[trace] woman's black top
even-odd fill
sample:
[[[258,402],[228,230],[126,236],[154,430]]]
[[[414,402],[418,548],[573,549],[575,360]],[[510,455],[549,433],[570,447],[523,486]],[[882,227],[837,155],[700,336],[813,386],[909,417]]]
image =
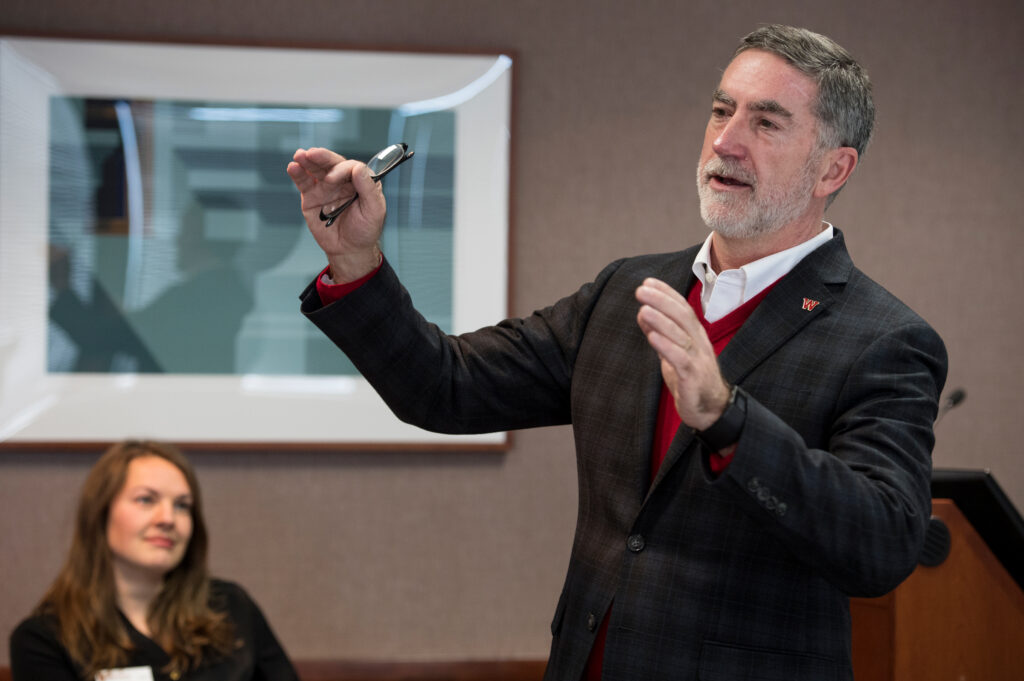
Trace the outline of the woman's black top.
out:
[[[139,632],[122,615],[122,619],[134,646],[124,667],[149,667],[154,681],[299,681],[296,672],[256,604],[238,584],[212,579],[210,604],[215,611],[227,613],[235,628],[235,635],[242,645],[228,656],[205,660],[199,669],[186,672],[175,680],[164,671],[170,661],[166,652],[152,640]],[[72,660],[58,639],[56,617],[49,615],[29,617],[18,625],[10,637],[10,656],[13,681],[83,681],[82,671]]]

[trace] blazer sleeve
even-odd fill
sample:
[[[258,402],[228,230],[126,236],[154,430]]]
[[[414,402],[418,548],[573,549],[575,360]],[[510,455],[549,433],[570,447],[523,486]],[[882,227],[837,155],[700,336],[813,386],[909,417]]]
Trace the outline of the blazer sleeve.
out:
[[[506,319],[499,324],[456,336],[450,335],[426,320],[414,309],[409,295],[386,260],[376,276],[353,293],[324,307],[312,283],[301,296],[303,313],[343,351],[401,420],[431,431],[451,433],[477,433],[570,423],[570,389],[574,360],[590,314],[602,288],[620,264],[612,263],[593,281],[549,307],[520,319]]]
[[[816,394],[813,389],[803,395],[807,412],[821,401],[832,411],[822,443],[810,441],[778,417],[770,400],[749,399],[747,418],[734,459],[719,481],[731,487],[738,502],[795,555],[846,594],[853,596],[880,596],[895,587],[916,568],[931,509],[930,480],[933,427],[939,396],[946,377],[947,357],[943,342],[931,327],[920,320],[887,328],[857,354],[840,380],[837,395]]]

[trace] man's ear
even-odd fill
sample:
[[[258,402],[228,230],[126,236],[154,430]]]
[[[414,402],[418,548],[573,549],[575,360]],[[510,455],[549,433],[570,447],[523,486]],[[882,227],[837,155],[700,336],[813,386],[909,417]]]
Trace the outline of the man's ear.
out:
[[[841,147],[827,151],[822,162],[822,173],[815,187],[813,195],[817,197],[827,197],[842,187],[854,170],[859,160],[858,152],[853,147]]]

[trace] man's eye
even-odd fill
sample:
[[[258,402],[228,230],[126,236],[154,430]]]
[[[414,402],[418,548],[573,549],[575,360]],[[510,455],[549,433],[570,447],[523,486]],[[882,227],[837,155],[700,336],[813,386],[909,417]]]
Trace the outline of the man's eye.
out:
[[[728,113],[725,108],[719,107],[713,107],[712,112],[712,116],[718,118],[727,117]]]
[[[773,121],[766,119],[759,119],[759,126],[765,129],[775,129],[778,127]]]

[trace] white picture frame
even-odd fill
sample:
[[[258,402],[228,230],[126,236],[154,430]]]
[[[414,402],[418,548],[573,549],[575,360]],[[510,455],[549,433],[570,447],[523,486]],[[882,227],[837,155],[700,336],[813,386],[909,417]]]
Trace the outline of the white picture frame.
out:
[[[236,101],[266,104],[403,108],[410,112],[447,109],[455,114],[454,227],[451,332],[460,333],[493,323],[507,316],[512,59],[502,54],[463,54],[168,43],[6,36],[0,38],[0,417],[0,446],[15,447],[107,443],[130,437],[148,437],[201,447],[404,448],[505,449],[507,433],[461,436],[430,433],[398,421],[361,376],[104,373],[50,373],[47,368],[49,190],[48,101],[52,95],[114,98]],[[321,254],[308,262],[308,282],[324,265]],[[294,316],[301,318],[297,298],[301,285],[291,294]],[[295,224],[305,230],[295,194]],[[282,149],[281,173],[292,154]]]

